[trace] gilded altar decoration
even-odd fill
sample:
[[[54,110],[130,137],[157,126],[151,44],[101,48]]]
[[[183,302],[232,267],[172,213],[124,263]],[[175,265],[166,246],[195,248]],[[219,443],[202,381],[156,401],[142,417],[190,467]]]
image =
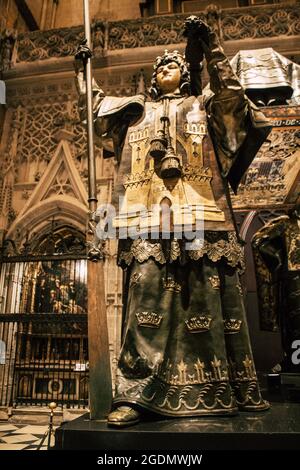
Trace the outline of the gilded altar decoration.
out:
[[[19,311],[23,313],[38,314],[56,313],[54,314],[87,314],[86,298],[87,300],[86,275],[86,265],[84,260],[76,260],[70,261],[67,265],[64,261],[58,260],[42,261],[27,263],[22,270],[20,268],[20,274],[22,273],[23,278],[18,279],[18,283],[21,288],[19,293],[20,297]]]
[[[297,224],[288,224],[285,237],[288,250],[287,256],[288,258],[288,269],[291,271],[300,271],[300,234],[299,223]]]

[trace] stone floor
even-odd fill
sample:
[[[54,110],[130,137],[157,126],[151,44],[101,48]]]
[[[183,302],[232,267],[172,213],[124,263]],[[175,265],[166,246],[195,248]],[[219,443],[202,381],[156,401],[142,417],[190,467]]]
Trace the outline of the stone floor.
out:
[[[43,437],[48,430],[48,425],[31,425],[22,424],[22,425],[0,422],[0,451],[5,450],[47,450],[48,436],[44,439],[43,445],[39,448]],[[51,436],[50,446],[54,446],[54,436]]]

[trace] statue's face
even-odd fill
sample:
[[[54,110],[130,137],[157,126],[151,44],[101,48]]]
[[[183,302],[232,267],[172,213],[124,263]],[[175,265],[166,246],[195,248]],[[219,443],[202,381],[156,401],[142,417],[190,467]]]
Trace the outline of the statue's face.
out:
[[[163,94],[175,92],[179,87],[180,82],[181,78],[181,74],[179,66],[176,62],[170,62],[166,64],[159,67],[156,72],[156,78],[158,86],[160,90]]]

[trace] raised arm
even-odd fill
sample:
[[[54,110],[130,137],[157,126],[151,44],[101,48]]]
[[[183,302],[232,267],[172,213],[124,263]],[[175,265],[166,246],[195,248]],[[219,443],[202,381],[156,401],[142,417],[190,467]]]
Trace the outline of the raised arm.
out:
[[[187,45],[186,52],[186,58],[190,65],[192,85],[192,90],[199,92],[199,80],[197,76],[197,63],[199,76],[200,68],[199,62],[205,57],[210,80],[209,90],[203,90],[208,99],[206,106],[210,130],[223,176],[227,178],[233,189],[236,190],[241,179],[271,129],[270,125],[262,113],[249,101],[220,44],[217,35],[203,22],[199,18],[192,16],[187,19],[186,24]]]

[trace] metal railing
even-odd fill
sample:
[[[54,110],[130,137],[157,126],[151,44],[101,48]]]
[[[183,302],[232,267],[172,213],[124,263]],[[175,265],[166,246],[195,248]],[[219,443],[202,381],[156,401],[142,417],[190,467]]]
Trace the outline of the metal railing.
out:
[[[18,260],[2,262],[0,279],[0,406],[37,405],[44,405],[54,401],[61,407],[85,407],[88,403],[88,360],[87,315],[86,259],[66,259],[54,257],[46,260]]]

